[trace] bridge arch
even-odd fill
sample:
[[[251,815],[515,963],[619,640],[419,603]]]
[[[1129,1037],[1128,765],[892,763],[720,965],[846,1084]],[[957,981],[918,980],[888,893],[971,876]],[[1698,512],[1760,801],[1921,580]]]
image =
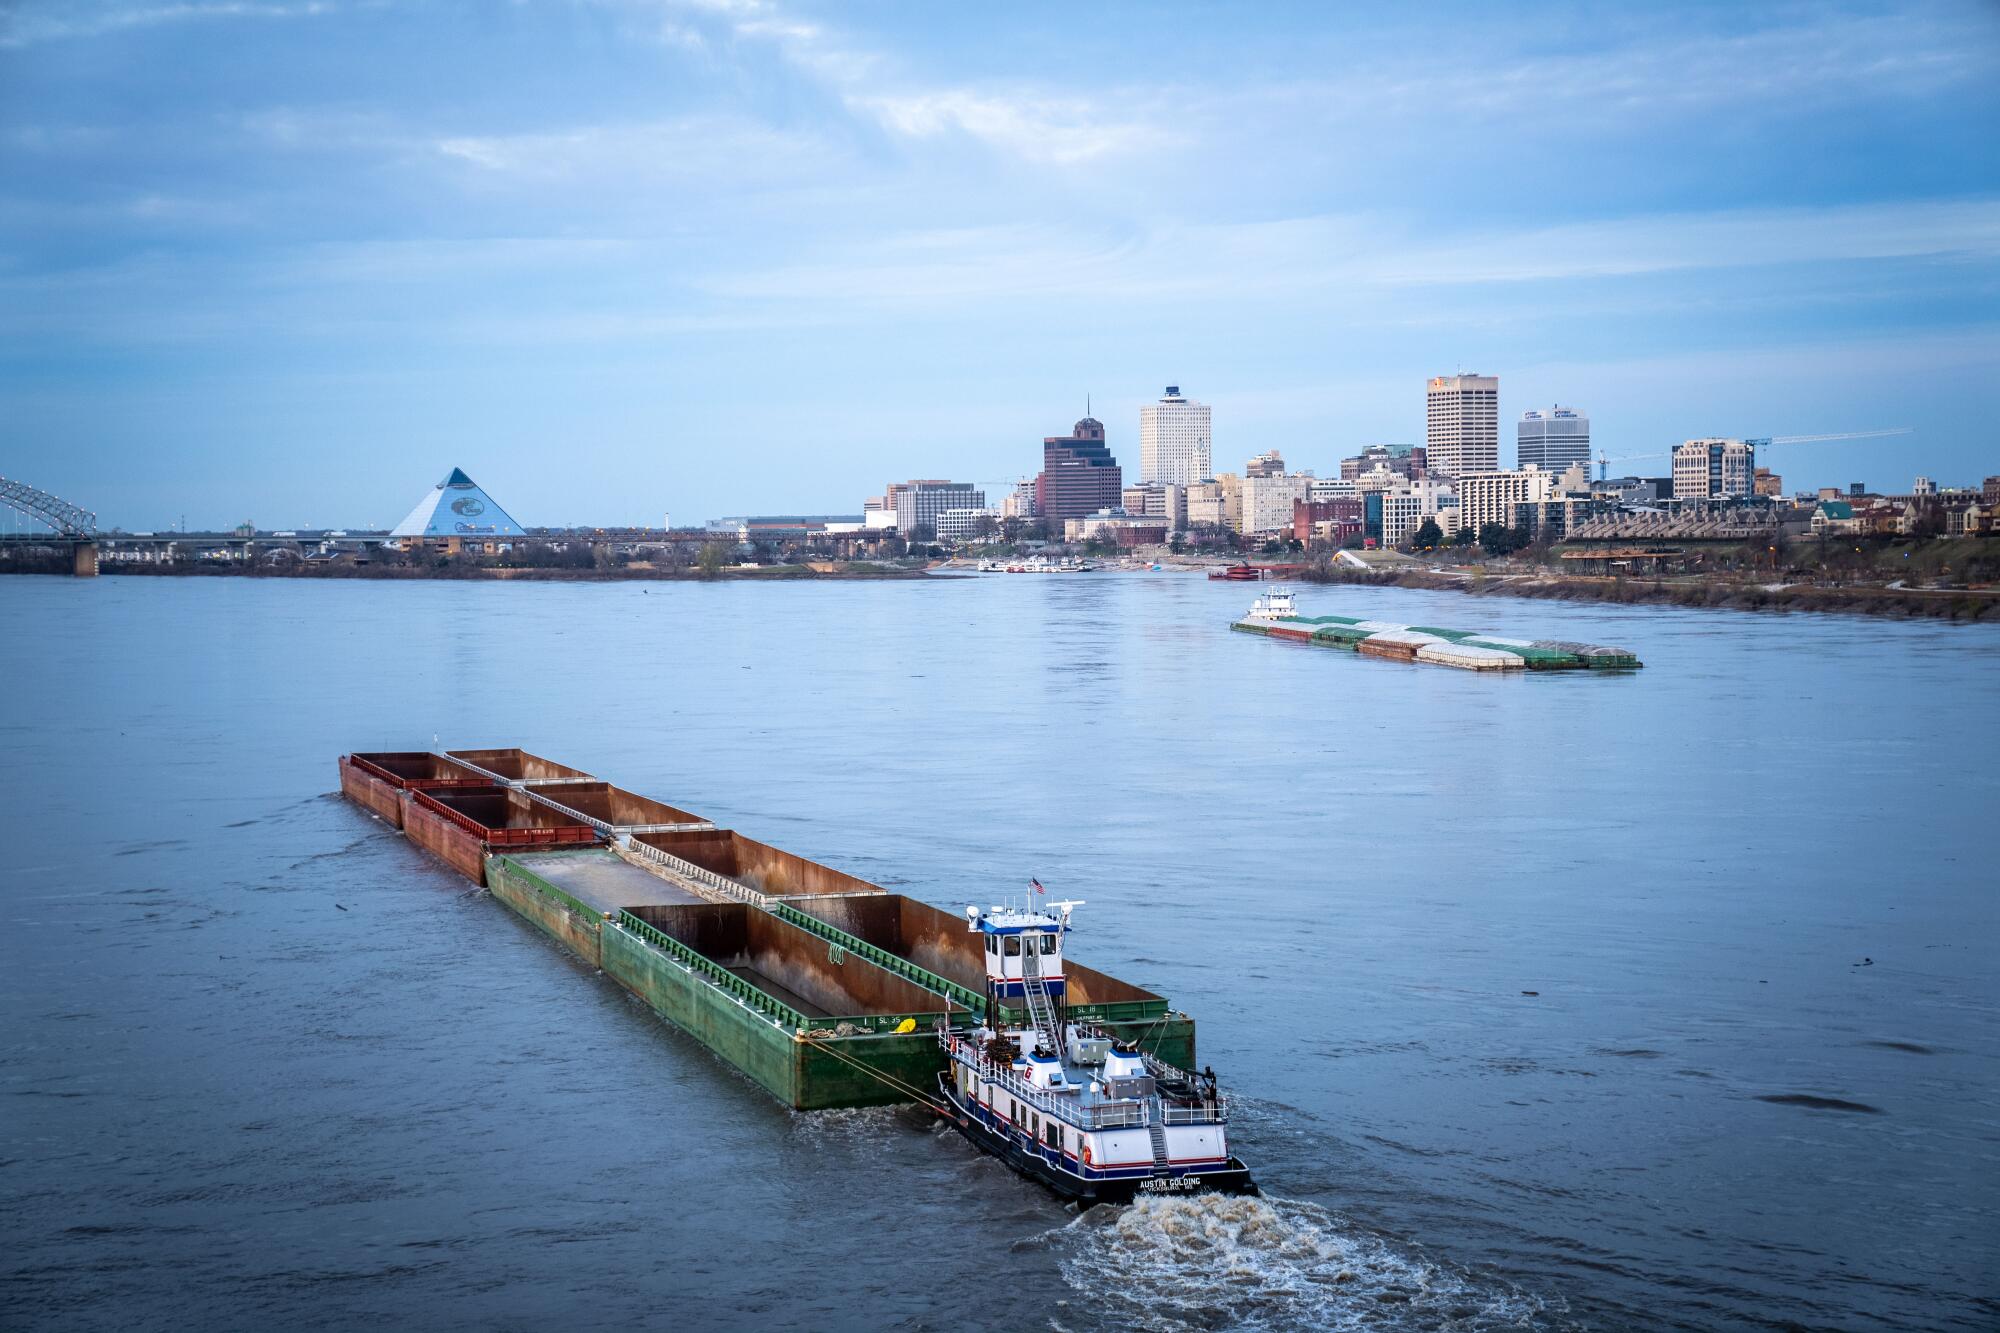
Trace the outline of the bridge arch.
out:
[[[77,539],[93,537],[97,529],[96,514],[22,482],[0,477],[0,503],[34,521],[49,527],[60,537]]]

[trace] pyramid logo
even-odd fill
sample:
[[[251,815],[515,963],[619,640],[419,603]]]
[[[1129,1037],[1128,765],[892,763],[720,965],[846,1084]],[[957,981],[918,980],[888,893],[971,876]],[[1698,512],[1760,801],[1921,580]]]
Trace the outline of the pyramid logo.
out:
[[[502,507],[483,491],[462,469],[454,468],[448,476],[420,499],[409,515],[391,530],[390,536],[419,538],[482,537],[522,537],[523,530]]]

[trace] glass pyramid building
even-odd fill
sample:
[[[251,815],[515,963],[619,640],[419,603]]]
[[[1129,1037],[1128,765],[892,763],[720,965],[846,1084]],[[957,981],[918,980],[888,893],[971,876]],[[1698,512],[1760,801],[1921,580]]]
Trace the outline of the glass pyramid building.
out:
[[[423,497],[408,515],[390,531],[392,537],[428,538],[519,537],[525,535],[521,527],[461,469],[455,469]]]

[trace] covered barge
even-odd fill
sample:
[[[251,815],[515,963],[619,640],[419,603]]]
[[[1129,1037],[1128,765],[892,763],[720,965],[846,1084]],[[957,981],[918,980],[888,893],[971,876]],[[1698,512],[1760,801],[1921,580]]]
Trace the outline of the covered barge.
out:
[[[1431,626],[1419,626],[1336,615],[1309,617],[1298,615],[1292,591],[1280,588],[1255,600],[1249,612],[1232,624],[1231,629],[1403,662],[1448,666],[1477,671],[1629,670],[1643,666],[1634,653],[1623,648],[1555,640],[1527,640]]]
[[[952,914],[726,828],[677,805],[626,791],[583,771],[516,749],[351,754],[339,759],[342,793],[410,838],[795,1109],[820,1109],[920,1101],[935,1105],[950,1055],[938,1032],[968,1032],[981,1022],[1021,1022],[1024,998],[988,997],[982,941]],[[1067,1014],[1171,1066],[1194,1067],[1194,1023],[1157,994],[1070,962]]]

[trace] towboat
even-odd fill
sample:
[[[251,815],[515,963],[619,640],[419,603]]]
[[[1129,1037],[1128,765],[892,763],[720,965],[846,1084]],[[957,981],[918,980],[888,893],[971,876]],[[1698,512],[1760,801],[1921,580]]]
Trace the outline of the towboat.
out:
[[[1246,1165],[1228,1151],[1228,1105],[1211,1070],[1183,1071],[1091,1024],[1066,1021],[1062,943],[1078,901],[1062,901],[1045,911],[1030,907],[966,907],[968,928],[984,937],[987,1001],[985,1022],[969,1030],[939,1023],[937,1035],[949,1062],[938,1080],[949,1120],[975,1145],[1059,1194],[1083,1204],[1129,1202],[1142,1195],[1258,1192]]]
[[[1270,621],[1291,619],[1297,616],[1295,594],[1290,588],[1276,588],[1254,599],[1246,618],[1253,620]]]

